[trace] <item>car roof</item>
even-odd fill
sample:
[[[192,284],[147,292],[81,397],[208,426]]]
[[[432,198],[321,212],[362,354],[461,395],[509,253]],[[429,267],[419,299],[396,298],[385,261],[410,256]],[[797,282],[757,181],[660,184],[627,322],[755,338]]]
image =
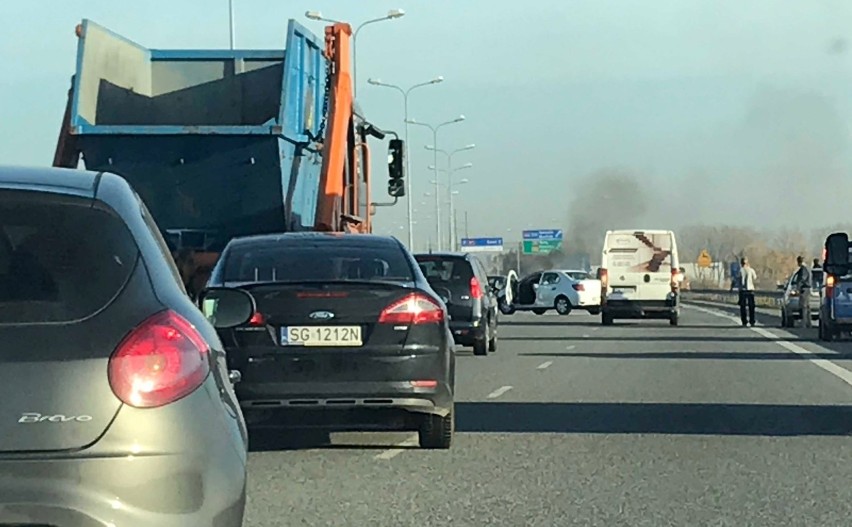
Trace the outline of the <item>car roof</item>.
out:
[[[281,243],[316,242],[321,242],[338,240],[348,245],[386,246],[398,246],[400,242],[394,237],[369,234],[356,234],[329,232],[288,232],[286,233],[275,233],[246,236],[233,238],[229,243],[229,247],[237,247]]]
[[[427,253],[415,253],[415,258],[424,257],[452,258],[461,259],[470,259],[470,253],[458,252],[429,252]]]
[[[94,198],[100,173],[86,170],[49,167],[36,167],[6,166],[0,165],[0,189],[15,189],[60,193]]]

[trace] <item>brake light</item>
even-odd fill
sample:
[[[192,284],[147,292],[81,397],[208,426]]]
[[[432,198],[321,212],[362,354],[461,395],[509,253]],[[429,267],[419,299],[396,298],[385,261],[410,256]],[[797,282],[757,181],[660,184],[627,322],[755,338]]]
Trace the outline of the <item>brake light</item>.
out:
[[[572,285],[572,286],[574,290],[580,292],[585,291],[585,288],[583,284],[581,283],[576,283]]]
[[[679,285],[678,279],[679,271],[675,269],[672,269],[671,274],[671,291],[675,293],[678,289],[678,285]]]
[[[209,347],[200,334],[188,321],[173,311],[165,311],[152,316],[131,332],[120,344],[109,360],[108,375],[110,386],[118,398],[126,404],[140,408],[159,407],[173,402],[196,390],[203,382],[210,370],[209,359]]]
[[[437,380],[416,380],[414,381],[410,381],[411,386],[417,388],[437,388]]]
[[[249,320],[248,325],[258,327],[256,326],[261,326],[265,325],[266,320],[262,313],[256,311]]]
[[[608,286],[608,273],[607,269],[601,268],[600,271],[600,278],[602,287],[605,291]]]
[[[832,299],[836,280],[833,275],[827,275],[825,283],[826,285],[826,296],[828,299]]]
[[[483,294],[482,288],[477,278],[473,276],[470,281],[470,295],[472,299],[478,299],[482,298]]]
[[[430,298],[420,293],[413,293],[385,308],[381,313],[379,319],[379,324],[414,325],[440,323],[446,318],[442,307]]]

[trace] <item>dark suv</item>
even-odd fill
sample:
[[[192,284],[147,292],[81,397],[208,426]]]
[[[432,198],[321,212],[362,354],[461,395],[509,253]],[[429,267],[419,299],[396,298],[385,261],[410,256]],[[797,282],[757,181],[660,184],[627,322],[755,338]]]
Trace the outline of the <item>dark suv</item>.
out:
[[[456,343],[463,346],[472,346],[475,355],[484,356],[489,351],[496,352],[498,321],[497,301],[494,290],[489,284],[487,272],[481,263],[473,255],[462,253],[431,253],[414,255],[421,270],[433,289],[442,299],[447,307],[450,318],[450,328]]]

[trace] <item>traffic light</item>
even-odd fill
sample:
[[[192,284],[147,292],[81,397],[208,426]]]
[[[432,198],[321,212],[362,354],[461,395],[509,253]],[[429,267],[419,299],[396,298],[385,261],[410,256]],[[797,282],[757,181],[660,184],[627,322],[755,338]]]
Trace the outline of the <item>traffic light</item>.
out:
[[[389,141],[388,164],[389,179],[388,188],[388,194],[392,197],[397,198],[405,196],[405,187],[404,180],[405,174],[404,165],[404,141],[399,139],[393,139]]]

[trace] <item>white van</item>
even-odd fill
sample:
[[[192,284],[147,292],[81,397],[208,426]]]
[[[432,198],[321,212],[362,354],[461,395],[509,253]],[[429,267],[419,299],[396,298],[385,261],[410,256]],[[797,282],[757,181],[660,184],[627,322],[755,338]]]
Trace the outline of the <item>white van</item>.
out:
[[[615,319],[668,319],[671,325],[676,326],[679,320],[678,287],[681,277],[679,271],[680,266],[674,232],[662,230],[615,230],[606,233],[602,254],[602,262],[598,274],[602,283],[602,325],[611,325]]]

